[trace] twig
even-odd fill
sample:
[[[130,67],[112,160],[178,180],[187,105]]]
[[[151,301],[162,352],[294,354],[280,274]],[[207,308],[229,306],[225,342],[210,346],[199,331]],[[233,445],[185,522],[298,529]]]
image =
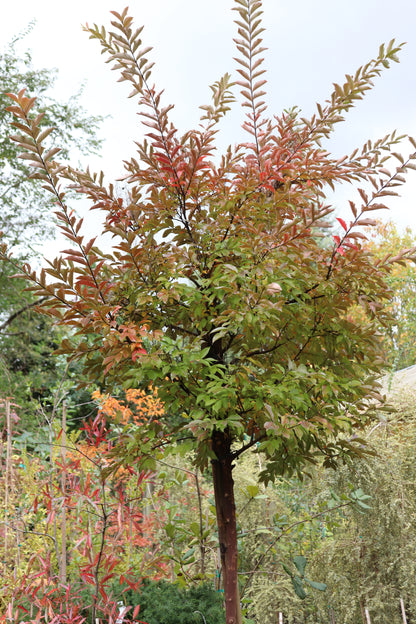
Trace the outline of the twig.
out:
[[[47,297],[43,297],[29,304],[28,304],[22,308],[10,315],[0,326],[0,331],[4,330],[7,326],[11,324],[16,318],[28,310],[34,307],[39,305],[45,301],[46,301]]]

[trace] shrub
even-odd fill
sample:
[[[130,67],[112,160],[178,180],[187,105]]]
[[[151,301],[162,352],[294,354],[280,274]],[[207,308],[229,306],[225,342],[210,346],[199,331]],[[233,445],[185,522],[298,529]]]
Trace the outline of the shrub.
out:
[[[137,593],[129,589],[125,595],[125,603],[133,606],[140,604],[139,619],[149,624],[204,624],[224,624],[225,617],[222,594],[205,585],[184,589],[175,584],[164,581],[146,582]]]

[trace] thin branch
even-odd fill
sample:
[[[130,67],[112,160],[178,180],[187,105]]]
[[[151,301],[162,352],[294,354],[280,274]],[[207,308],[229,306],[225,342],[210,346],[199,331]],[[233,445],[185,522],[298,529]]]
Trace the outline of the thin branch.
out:
[[[265,433],[259,437],[253,438],[247,443],[238,449],[238,450],[231,453],[233,460],[237,458],[243,453],[250,448],[262,440],[267,437],[267,433]]]
[[[47,297],[43,297],[38,300],[27,305],[15,312],[6,319],[0,326],[0,332],[4,329],[9,325],[19,316],[28,310],[33,308],[34,307],[39,305],[45,301],[46,301]]]

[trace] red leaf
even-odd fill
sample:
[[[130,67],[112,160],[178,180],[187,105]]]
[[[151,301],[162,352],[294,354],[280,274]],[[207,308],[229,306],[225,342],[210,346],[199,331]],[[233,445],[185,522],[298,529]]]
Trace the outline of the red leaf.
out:
[[[343,246],[350,248],[356,251],[358,251],[358,247],[355,245],[346,241],[344,241]]]
[[[90,276],[81,276],[77,278],[76,283],[78,285],[82,285],[93,288],[96,288],[96,285],[93,280]]]
[[[17,608],[17,610],[20,610],[24,612],[25,613],[29,613],[28,609],[25,608],[25,607],[18,605]]]
[[[136,585],[136,583],[132,581],[131,581],[126,577],[125,576],[125,581],[129,586],[131,589],[135,589]]]
[[[145,349],[136,347],[135,348],[132,354],[132,361],[135,362],[141,354],[142,355],[146,355],[147,353]]]
[[[107,601],[108,599],[108,597],[105,591],[102,587],[99,587],[99,592],[101,595],[104,601]]]
[[[346,232],[348,228],[346,222],[341,218],[337,218],[337,220],[341,225],[344,229]]]

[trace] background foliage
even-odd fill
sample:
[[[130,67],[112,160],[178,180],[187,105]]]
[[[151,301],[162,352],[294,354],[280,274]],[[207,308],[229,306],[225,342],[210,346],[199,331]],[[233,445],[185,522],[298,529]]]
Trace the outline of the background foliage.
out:
[[[62,144],[62,157],[78,158],[82,154],[90,154],[98,151],[102,141],[99,135],[100,117],[89,116],[79,103],[79,94],[74,94],[68,102],[58,102],[50,95],[57,74],[57,70],[34,67],[29,49],[22,56],[17,53],[18,44],[24,38],[25,32],[15,38],[0,54],[0,229],[12,247],[17,245],[25,254],[31,249],[34,241],[39,242],[51,234],[53,203],[51,196],[29,176],[31,172],[27,162],[19,158],[20,151],[17,145],[10,141],[10,120],[6,109],[8,105],[7,93],[19,91],[22,87],[39,98],[39,112],[44,112],[43,127],[53,127]]]
[[[41,69],[33,66],[29,49],[21,56],[17,51],[27,33],[22,33],[0,53],[0,227],[3,237],[16,252],[22,262],[29,258],[36,263],[41,261],[43,250],[40,246],[51,236],[55,226],[54,203],[50,194],[30,176],[31,171],[26,160],[19,158],[19,148],[10,138],[10,120],[6,108],[9,100],[7,93],[25,88],[38,97],[44,126],[53,126],[62,143],[62,156],[74,158],[98,152],[103,139],[99,136],[100,118],[89,115],[83,110],[79,102],[79,94],[75,94],[68,102],[58,102],[51,95],[57,72],[51,69]],[[0,397],[11,396],[21,407],[19,414],[22,430],[32,431],[43,425],[42,405],[51,403],[53,393],[66,377],[75,375],[74,367],[68,372],[65,361],[50,356],[62,339],[62,333],[46,318],[35,311],[36,298],[25,290],[26,284],[21,280],[11,280],[16,270],[9,264],[0,259]],[[72,392],[72,404],[82,403],[87,400],[87,396]],[[82,418],[86,413],[79,408],[76,417]],[[66,384],[66,391],[75,384]]]
[[[395,321],[390,327],[382,329],[382,336],[388,358],[389,365],[395,371],[414,365],[416,361],[416,275],[415,266],[408,264],[395,264],[389,276],[388,281],[392,295],[390,301],[389,306]],[[370,234],[369,247],[374,254],[381,259],[388,255],[395,257],[403,247],[414,246],[415,235],[411,228],[406,228],[404,232],[400,232],[393,222],[390,221],[386,223],[379,222],[377,226]]]

